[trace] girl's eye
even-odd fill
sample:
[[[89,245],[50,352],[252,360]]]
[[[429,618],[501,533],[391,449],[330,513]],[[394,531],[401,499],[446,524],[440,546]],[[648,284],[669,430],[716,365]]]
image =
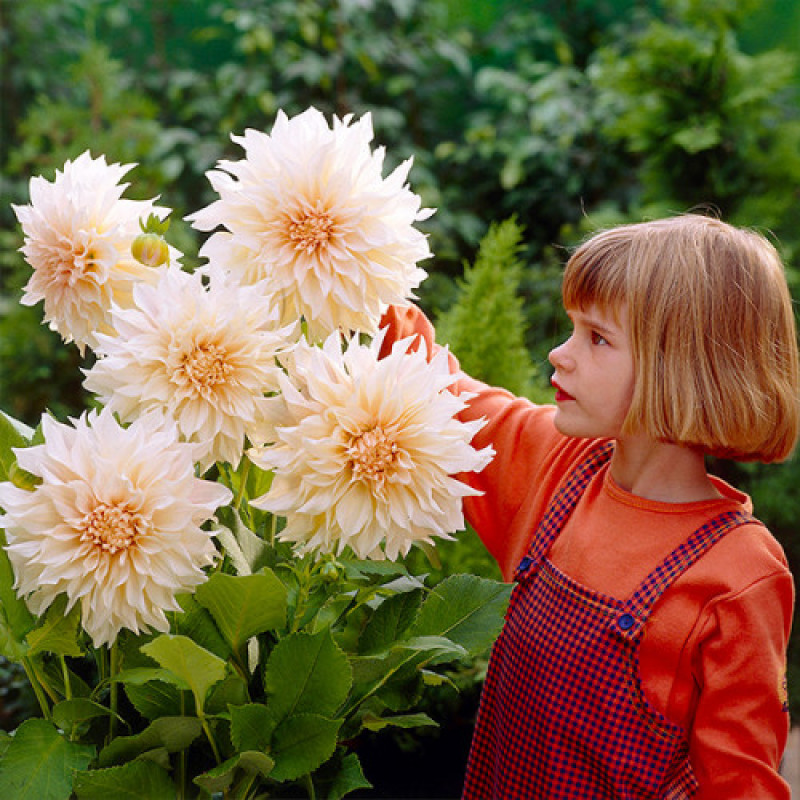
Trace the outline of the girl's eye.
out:
[[[591,336],[591,340],[594,345],[604,345],[608,344],[607,340],[600,334],[596,331],[592,331]]]

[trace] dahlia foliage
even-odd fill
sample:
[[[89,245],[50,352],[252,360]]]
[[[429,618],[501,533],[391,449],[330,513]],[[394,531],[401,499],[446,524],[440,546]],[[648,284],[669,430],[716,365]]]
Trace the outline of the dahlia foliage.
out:
[[[397,341],[382,359],[380,317],[390,304],[407,302],[426,275],[417,263],[430,256],[426,236],[414,226],[430,214],[407,184],[410,159],[384,178],[382,149],[371,150],[371,118],[332,120],[312,108],[292,119],[280,112],[271,133],[250,130],[235,138],[246,158],[222,162],[207,176],[220,198],[189,217],[196,228],[211,234],[199,250],[207,263],[190,273],[166,239],[168,210],[150,201],[125,200],[120,180],[131,168],[85,153],[66,164],[53,180],[31,178],[29,205],[13,206],[25,236],[21,250],[32,271],[21,302],[44,304],[44,321],[88,356],[84,373],[94,409],[64,423],[45,415],[36,431],[0,413],[0,655],[23,664],[45,719],[23,721],[0,760],[0,792],[42,798],[91,797],[136,785],[146,797],[267,797],[292,782],[334,798],[369,784],[350,745],[362,731],[433,723],[424,713],[408,713],[433,670],[483,653],[499,630],[508,587],[483,578],[453,575],[431,588],[402,561],[415,544],[429,548],[465,527],[461,501],[475,492],[461,478],[486,467],[493,451],[471,444],[483,422],[459,418],[469,398],[454,394],[447,350],[428,352],[411,339]],[[32,751],[43,768],[28,769]]]

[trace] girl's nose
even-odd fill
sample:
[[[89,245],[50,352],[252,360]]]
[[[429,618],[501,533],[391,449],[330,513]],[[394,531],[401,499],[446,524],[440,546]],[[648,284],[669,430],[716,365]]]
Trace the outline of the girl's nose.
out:
[[[551,350],[548,355],[548,360],[555,369],[568,370],[571,362],[568,350],[570,339],[568,339]]]

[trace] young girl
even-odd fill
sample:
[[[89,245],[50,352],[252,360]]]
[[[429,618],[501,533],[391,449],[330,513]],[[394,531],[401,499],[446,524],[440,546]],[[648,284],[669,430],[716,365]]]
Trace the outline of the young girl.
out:
[[[466,500],[468,518],[515,587],[502,632],[492,653],[467,769],[465,799],[694,798],[709,800],[789,798],[789,789],[777,772],[788,734],[785,658],[793,605],[793,583],[782,548],[751,514],[749,498],[705,470],[704,455],[770,462],[788,458],[798,436],[798,356],[792,304],[776,250],[760,236],[703,216],[688,215],[604,231],[583,244],[566,264],[562,298],[574,328],[568,340],[551,352],[555,406],[539,406],[461,375],[454,391],[475,392],[465,416],[488,419],[474,445],[494,444],[497,457],[483,472],[463,477],[484,495]],[[417,308],[388,310],[386,351],[394,340],[417,333],[433,348],[434,329]]]

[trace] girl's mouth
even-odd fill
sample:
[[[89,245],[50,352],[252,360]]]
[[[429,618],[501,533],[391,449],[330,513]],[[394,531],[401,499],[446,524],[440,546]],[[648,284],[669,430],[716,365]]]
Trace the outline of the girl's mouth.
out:
[[[558,384],[555,380],[551,380],[551,384],[552,384],[556,391],[555,396],[555,403],[561,403],[575,399],[573,396],[563,390]]]

